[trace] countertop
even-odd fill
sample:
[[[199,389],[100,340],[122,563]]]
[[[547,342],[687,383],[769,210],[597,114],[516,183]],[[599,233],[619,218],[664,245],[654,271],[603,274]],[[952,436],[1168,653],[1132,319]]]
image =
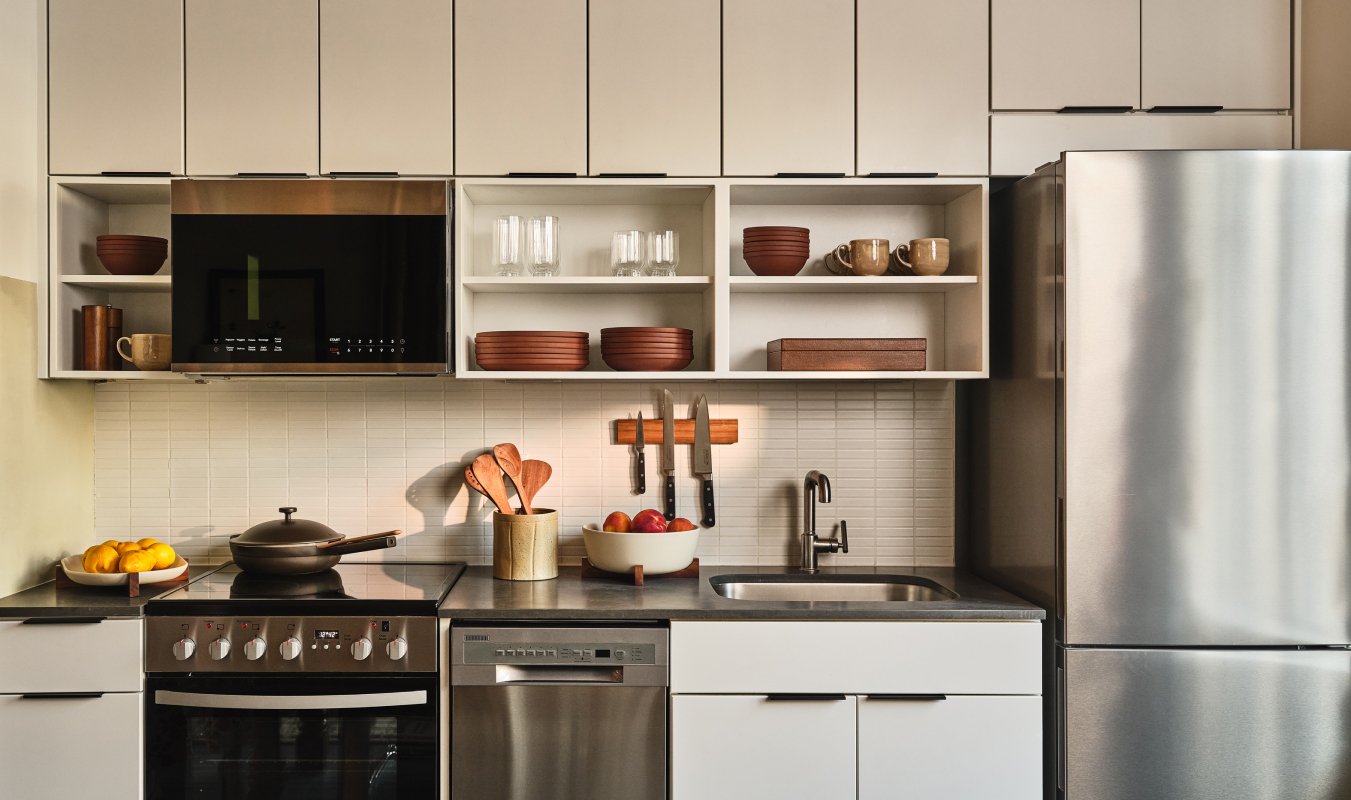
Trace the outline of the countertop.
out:
[[[182,584],[143,587],[139,598],[127,597],[125,587],[88,587],[80,586],[58,589],[54,581],[49,581],[0,599],[0,618],[64,617],[69,618],[99,617],[112,618],[137,618],[142,616],[144,604],[150,599],[180,587]],[[189,580],[194,580],[217,569],[220,565],[194,565],[189,566]]]
[[[904,620],[1044,620],[1046,611],[965,572],[949,568],[823,568],[823,574],[912,574],[936,581],[960,595],[956,600],[909,602],[789,602],[733,600],[716,595],[708,581],[715,575],[757,573],[785,574],[796,571],[787,567],[703,566],[699,578],[649,577],[642,588],[626,584],[622,578],[581,579],[579,567],[561,567],[557,579],[531,582],[493,579],[491,566],[469,566],[440,607],[440,617],[456,619],[571,620],[656,619],[710,620],[809,619]]]

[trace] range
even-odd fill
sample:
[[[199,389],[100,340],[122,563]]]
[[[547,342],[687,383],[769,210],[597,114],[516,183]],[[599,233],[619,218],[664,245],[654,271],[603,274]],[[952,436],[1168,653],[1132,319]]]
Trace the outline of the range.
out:
[[[230,564],[146,605],[146,798],[255,798],[329,796],[369,799],[435,795],[438,773],[437,608],[464,570],[464,563],[349,563],[303,577],[256,575]]]

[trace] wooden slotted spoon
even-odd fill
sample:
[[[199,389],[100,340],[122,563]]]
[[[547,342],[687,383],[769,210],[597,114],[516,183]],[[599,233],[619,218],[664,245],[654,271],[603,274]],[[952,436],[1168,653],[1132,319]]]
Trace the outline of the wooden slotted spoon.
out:
[[[490,498],[497,507],[500,513],[507,514],[513,514],[501,472],[493,456],[485,453],[477,457],[471,465],[472,474],[479,484],[476,488]]]
[[[521,502],[522,510],[525,514],[534,514],[533,510],[529,501],[529,497],[522,487],[522,459],[517,447],[511,443],[505,443],[494,446],[493,455],[497,464],[501,469],[511,480],[516,489],[517,495]]]
[[[523,504],[532,503],[537,493],[551,477],[552,471],[550,464],[540,460],[531,459],[523,461],[520,481],[517,485],[518,491],[522,499]]]

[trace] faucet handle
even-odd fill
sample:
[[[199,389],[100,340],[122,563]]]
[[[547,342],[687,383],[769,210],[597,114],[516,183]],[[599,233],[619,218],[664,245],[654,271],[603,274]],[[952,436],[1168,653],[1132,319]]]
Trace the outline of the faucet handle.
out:
[[[841,519],[840,524],[840,531],[838,539],[841,553],[848,553],[849,549],[848,544],[847,521]]]

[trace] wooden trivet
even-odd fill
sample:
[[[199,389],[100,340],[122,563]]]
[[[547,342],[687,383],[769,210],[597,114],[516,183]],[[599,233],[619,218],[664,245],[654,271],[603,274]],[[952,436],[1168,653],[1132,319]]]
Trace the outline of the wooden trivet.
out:
[[[644,586],[645,577],[642,565],[635,565],[629,573],[619,573],[607,571],[594,566],[585,556],[581,562],[581,577],[595,579],[631,579],[634,586]],[[653,579],[678,578],[699,578],[699,561],[696,557],[688,566],[676,572],[647,576]]]
[[[54,580],[56,588],[61,589],[73,588],[90,589],[102,588],[77,583],[69,578],[62,566],[58,564],[55,570]],[[190,565],[180,576],[176,578],[145,585],[147,587],[166,587],[187,584],[189,580]],[[142,585],[140,579],[140,573],[130,573],[126,587],[130,598],[139,598]],[[184,556],[184,562],[189,560]]]

